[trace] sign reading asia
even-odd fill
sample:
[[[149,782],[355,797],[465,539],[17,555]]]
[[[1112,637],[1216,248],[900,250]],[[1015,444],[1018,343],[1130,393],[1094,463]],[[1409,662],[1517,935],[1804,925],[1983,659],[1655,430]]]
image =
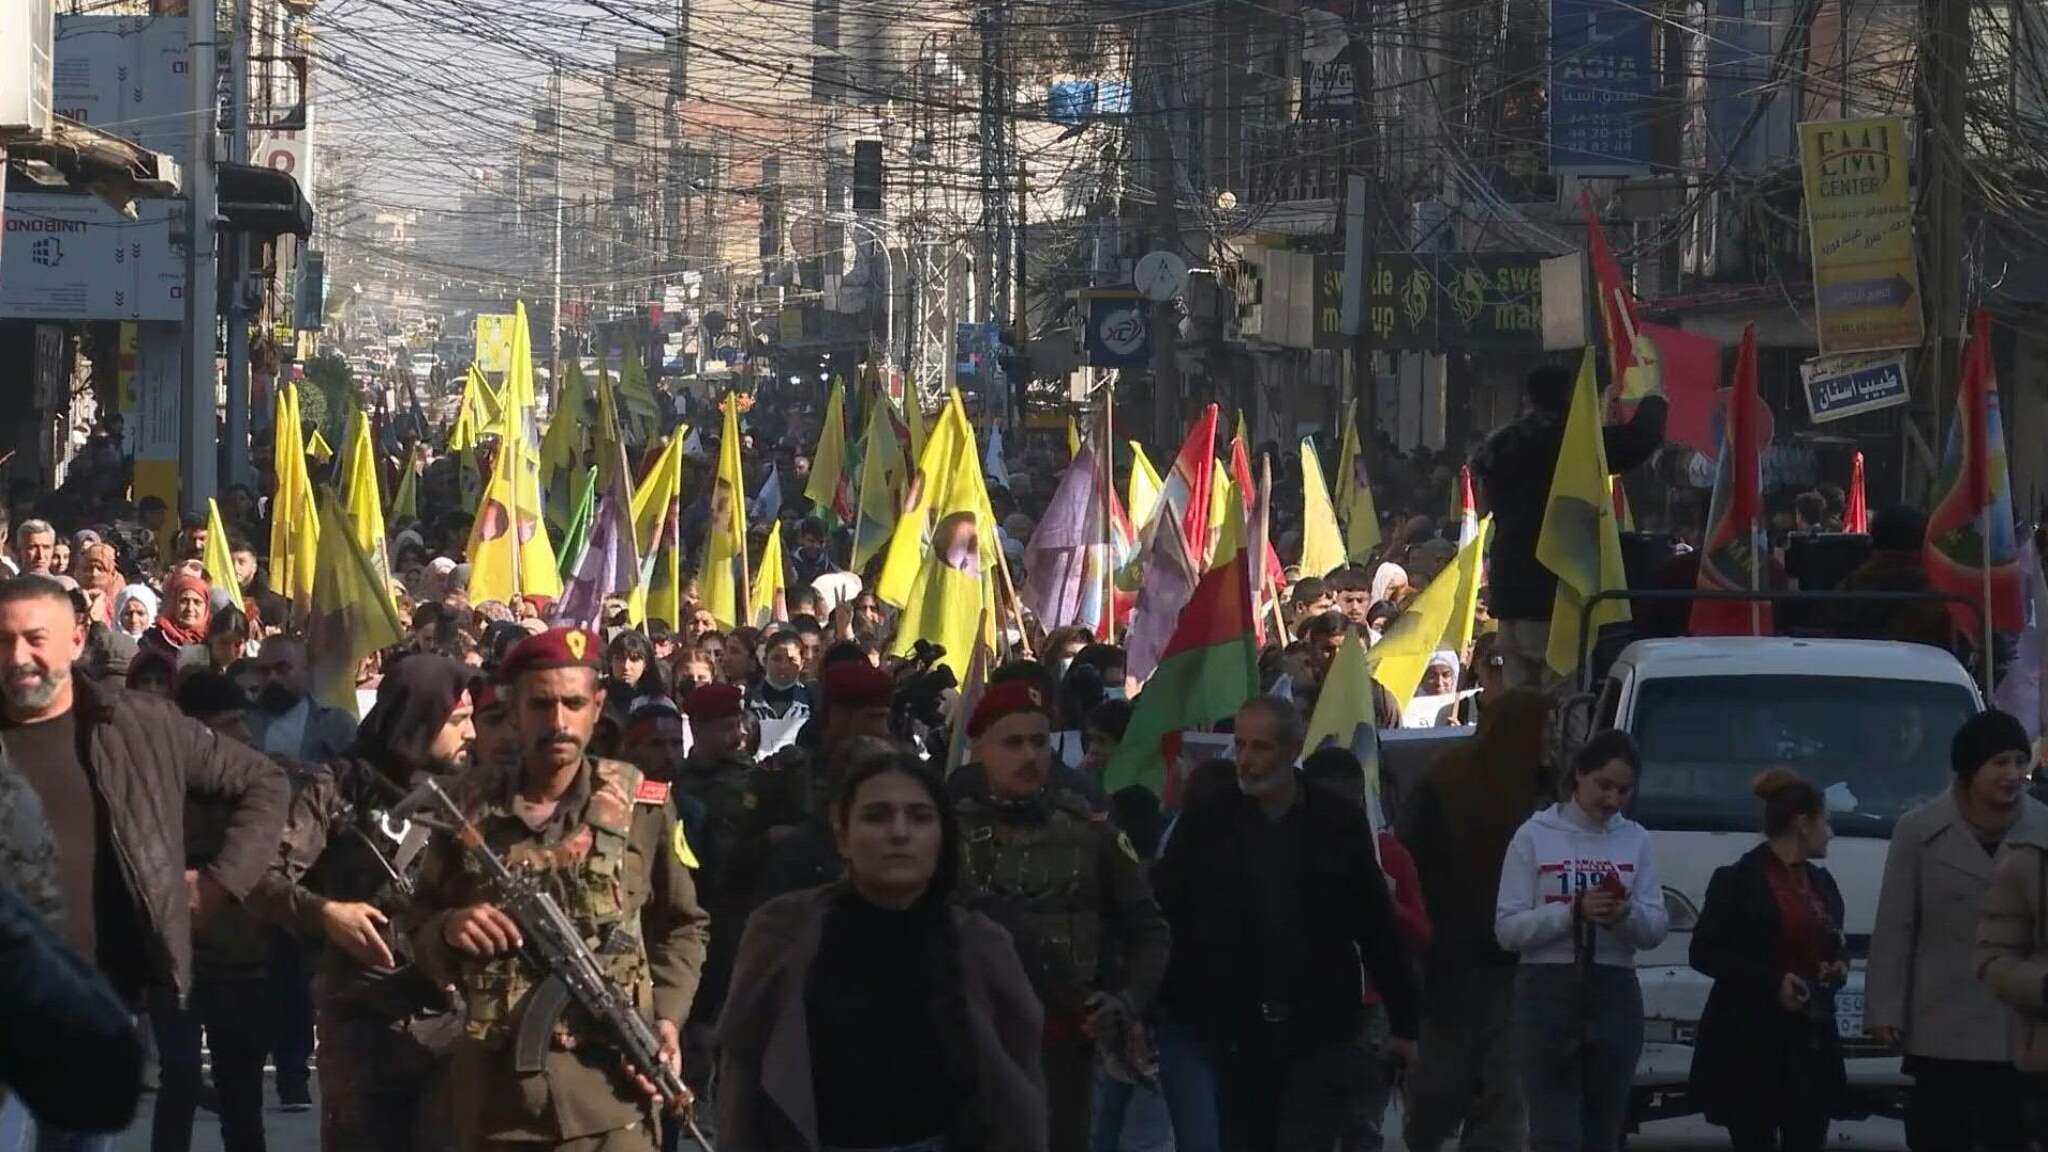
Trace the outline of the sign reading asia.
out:
[[[1584,175],[1648,175],[1650,168],[1650,136],[1655,78],[1653,63],[1653,16],[1650,7],[1630,0],[1552,0],[1548,103],[1551,172]]]
[[[1541,253],[1387,254],[1375,258],[1369,314],[1375,348],[1391,350],[1423,351],[1468,350],[1542,351]],[[1343,258],[1339,253],[1316,257],[1314,348],[1349,348],[1351,339],[1342,333]]]

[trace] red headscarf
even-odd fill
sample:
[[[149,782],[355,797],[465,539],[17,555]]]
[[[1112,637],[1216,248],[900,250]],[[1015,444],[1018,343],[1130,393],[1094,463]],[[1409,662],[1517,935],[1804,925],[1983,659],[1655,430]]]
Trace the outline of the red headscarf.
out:
[[[202,578],[187,573],[171,578],[165,585],[157,628],[166,640],[179,647],[203,644],[206,640],[211,611],[208,586]],[[188,590],[197,592],[206,607],[196,625],[188,629],[175,619],[176,605],[181,594]]]

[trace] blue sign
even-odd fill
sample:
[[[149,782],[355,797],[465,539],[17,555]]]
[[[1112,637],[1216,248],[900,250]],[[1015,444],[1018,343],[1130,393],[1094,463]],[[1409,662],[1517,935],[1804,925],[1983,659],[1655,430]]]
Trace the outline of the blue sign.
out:
[[[1877,360],[1853,360],[1813,361],[1802,366],[1803,387],[1812,422],[1816,424],[1904,404],[1908,399],[1905,360],[1901,355]]]
[[[1642,175],[1648,173],[1655,73],[1653,65],[1653,19],[1648,7],[1637,0],[1552,0],[1549,86],[1550,170],[1585,175]]]
[[[1147,366],[1151,360],[1151,343],[1147,313],[1151,302],[1140,298],[1115,297],[1090,299],[1085,341],[1086,363],[1096,368],[1135,368]]]

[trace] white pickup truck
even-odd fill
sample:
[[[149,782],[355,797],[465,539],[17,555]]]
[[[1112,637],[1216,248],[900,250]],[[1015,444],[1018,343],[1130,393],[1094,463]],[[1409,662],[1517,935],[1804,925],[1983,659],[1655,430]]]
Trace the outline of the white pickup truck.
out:
[[[1672,929],[1664,945],[1639,957],[1648,1039],[1636,1074],[1635,1121],[1696,1112],[1687,1090],[1693,1039],[1711,982],[1687,963],[1691,934],[1712,873],[1758,843],[1759,806],[1749,788],[1754,777],[1769,766],[1789,766],[1826,789],[1836,835],[1825,863],[1842,891],[1853,973],[1836,999],[1852,1097],[1860,1112],[1893,1112],[1904,1083],[1897,1058],[1863,1037],[1863,972],[1891,830],[1897,818],[1949,785],[1948,734],[1983,705],[1976,684],[1951,654],[1931,647],[1899,642],[1781,638],[1684,638],[1635,642],[1619,655],[1590,701],[1592,730],[1623,728],[1636,739],[1644,764],[1631,815],[1649,830]]]

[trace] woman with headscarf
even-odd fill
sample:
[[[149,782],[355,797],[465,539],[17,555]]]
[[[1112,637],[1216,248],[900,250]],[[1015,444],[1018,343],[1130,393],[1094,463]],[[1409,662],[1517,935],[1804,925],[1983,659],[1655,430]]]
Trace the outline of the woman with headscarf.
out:
[[[205,644],[211,616],[209,591],[204,578],[182,572],[167,582],[160,611],[155,624],[140,638],[139,645],[145,651],[161,651],[176,661],[180,648]]]
[[[310,769],[294,800],[285,832],[283,860],[248,897],[247,904],[258,916],[307,940],[326,941],[316,981],[323,1148],[404,1150],[437,1147],[448,1122],[433,1107],[442,1053],[461,1032],[461,1019],[440,988],[413,966],[407,936],[388,927],[408,911],[405,894],[417,857],[381,817],[398,799],[434,779],[452,791],[475,737],[470,692],[476,671],[447,657],[417,653],[392,664],[357,735],[350,757]]]
[[[78,581],[85,594],[90,614],[95,622],[112,627],[114,623],[114,604],[122,589],[116,549],[94,538],[77,545],[72,574]],[[83,532],[78,535],[81,540],[94,534]]]
[[[1409,1084],[1410,1100],[1403,1133],[1411,1149],[1434,1151],[1463,1128],[1466,1146],[1521,1147],[1522,1087],[1510,1040],[1516,956],[1499,948],[1494,933],[1494,915],[1502,862],[1509,842],[1528,816],[1553,797],[1554,778],[1546,760],[1550,700],[1532,691],[1510,691],[1487,703],[1476,736],[1445,751],[1428,768],[1401,824],[1400,837],[1414,858],[1436,932],[1425,963],[1423,1043],[1432,1054]]]
[[[1380,563],[1372,578],[1369,602],[1375,604],[1382,602],[1399,602],[1400,597],[1408,590],[1408,574],[1402,566],[1389,561]]]
[[[112,614],[112,627],[138,642],[146,632],[159,612],[159,598],[155,590],[144,584],[137,583],[122,587],[114,598]]]

